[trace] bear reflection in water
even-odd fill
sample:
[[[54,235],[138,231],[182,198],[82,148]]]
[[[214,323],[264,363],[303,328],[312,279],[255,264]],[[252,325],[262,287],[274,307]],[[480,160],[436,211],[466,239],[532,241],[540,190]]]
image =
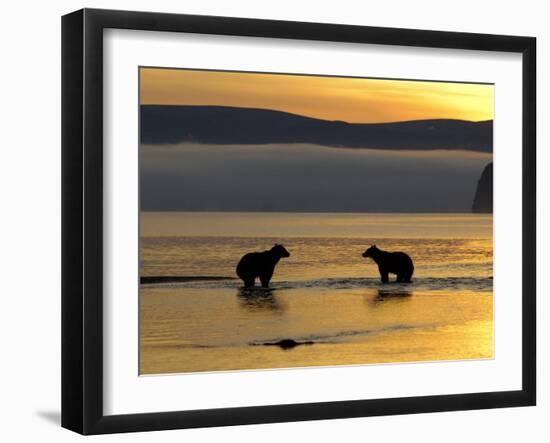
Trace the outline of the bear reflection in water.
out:
[[[369,299],[369,302],[375,304],[375,305],[383,302],[394,301],[402,300],[403,301],[407,299],[413,295],[413,293],[407,290],[403,289],[388,290],[384,289],[378,289],[377,293],[375,297]]]
[[[271,311],[279,311],[282,309],[280,304],[277,301],[271,289],[265,288],[244,287],[238,289],[237,296],[241,305],[245,308],[251,311],[258,311],[262,310]]]
[[[281,258],[289,257],[290,253],[282,245],[276,244],[269,250],[261,252],[253,252],[245,254],[240,260],[237,266],[236,271],[237,274],[243,281],[246,288],[254,287],[256,278],[259,278],[263,288],[268,288],[276,266]]]

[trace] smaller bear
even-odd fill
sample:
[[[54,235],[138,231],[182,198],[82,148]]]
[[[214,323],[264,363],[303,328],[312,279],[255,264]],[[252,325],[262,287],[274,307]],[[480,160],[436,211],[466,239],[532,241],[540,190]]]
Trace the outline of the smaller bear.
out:
[[[373,245],[362,254],[363,257],[369,257],[373,259],[378,266],[382,283],[386,283],[389,282],[389,273],[396,274],[397,276],[396,282],[410,282],[414,271],[414,267],[412,259],[406,253],[400,252],[388,252],[380,249]]]
[[[256,277],[259,277],[263,288],[268,288],[276,265],[281,258],[289,257],[290,253],[281,245],[275,244],[270,250],[261,252],[253,252],[245,254],[240,260],[237,266],[236,271],[237,275],[242,279],[246,287],[254,287]]]

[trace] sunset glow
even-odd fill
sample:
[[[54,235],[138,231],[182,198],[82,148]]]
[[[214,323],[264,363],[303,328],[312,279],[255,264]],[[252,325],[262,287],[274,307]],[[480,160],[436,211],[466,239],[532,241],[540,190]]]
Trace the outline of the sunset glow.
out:
[[[457,83],[310,76],[171,69],[140,68],[140,104],[209,105],[272,109],[329,120],[340,120],[352,123],[363,123],[429,119],[458,119],[474,121],[492,120],[494,112],[494,85]]]

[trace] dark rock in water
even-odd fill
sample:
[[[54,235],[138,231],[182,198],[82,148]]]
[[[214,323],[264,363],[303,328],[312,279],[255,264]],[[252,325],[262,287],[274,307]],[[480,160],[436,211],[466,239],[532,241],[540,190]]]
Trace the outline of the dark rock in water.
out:
[[[491,161],[484,169],[478,182],[472,208],[473,213],[493,213],[493,164]]]
[[[261,345],[266,346],[279,346],[281,349],[286,350],[291,349],[297,346],[302,345],[310,345],[315,343],[312,341],[308,341],[298,342],[292,339],[283,339],[276,342],[271,342],[261,343]]]

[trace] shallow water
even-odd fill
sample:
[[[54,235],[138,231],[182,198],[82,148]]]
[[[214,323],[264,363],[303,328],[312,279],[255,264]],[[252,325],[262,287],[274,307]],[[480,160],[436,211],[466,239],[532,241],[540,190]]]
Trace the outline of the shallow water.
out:
[[[493,358],[492,217],[476,215],[325,214],[143,213],[141,219],[141,276],[188,277],[182,280],[140,285],[140,370],[142,374],[415,361]],[[292,256],[279,262],[270,290],[244,290],[234,271],[238,259],[246,252],[268,249],[276,242],[284,244]],[[412,284],[380,284],[376,265],[369,259],[362,258],[361,253],[373,242],[383,249],[406,251],[416,263]],[[278,346],[283,339],[290,347]]]

